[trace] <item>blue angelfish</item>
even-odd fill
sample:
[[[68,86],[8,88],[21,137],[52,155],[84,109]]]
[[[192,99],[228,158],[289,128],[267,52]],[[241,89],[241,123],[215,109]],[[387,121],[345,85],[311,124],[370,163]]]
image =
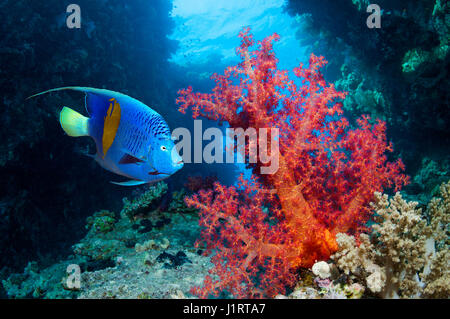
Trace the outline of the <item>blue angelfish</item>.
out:
[[[124,94],[104,89],[99,89],[84,87],[65,87],[48,90],[34,95],[29,98],[51,92],[65,90],[74,90],[86,93],[85,105],[89,118],[67,107],[63,107],[60,113],[60,123],[63,129],[68,135],[73,137],[86,136],[92,137],[96,145],[96,155],[92,155],[103,168],[131,179],[125,182],[111,182],[118,185],[131,186],[155,182],[165,179],[183,167],[183,162],[173,142],[169,128],[167,124],[160,114],[141,102]]]

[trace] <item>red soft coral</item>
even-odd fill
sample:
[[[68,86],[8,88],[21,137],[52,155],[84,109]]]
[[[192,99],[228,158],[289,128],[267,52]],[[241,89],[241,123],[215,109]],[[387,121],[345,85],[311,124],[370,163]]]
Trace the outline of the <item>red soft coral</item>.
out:
[[[282,224],[275,224],[273,217],[268,216],[264,205],[274,200],[273,195],[256,182],[244,180],[241,175],[238,187],[227,187],[215,182],[214,190],[202,191],[186,199],[186,204],[200,209],[200,224],[203,229],[200,240],[207,243],[206,254],[213,252],[212,262],[217,266],[211,273],[219,278],[206,277],[203,288],[193,288],[194,293],[202,297],[207,297],[211,293],[217,296],[224,288],[236,297],[262,297],[268,294],[275,294],[279,287],[289,283],[293,283],[294,277],[283,249],[287,237],[279,235],[285,231]],[[272,213],[277,210],[273,206]]]
[[[372,122],[367,115],[358,120],[356,129],[351,129],[343,114],[340,101],[346,94],[335,90],[334,85],[327,85],[319,69],[327,63],[323,57],[311,55],[308,68],[301,65],[293,71],[301,81],[300,86],[290,79],[287,71],[277,70],[277,60],[272,49],[273,42],[280,38],[275,34],[258,43],[258,49],[251,50],[255,44],[248,28],[240,32],[241,44],[237,51],[242,61],[239,65],[227,68],[223,75],[214,75],[215,87],[210,94],[194,93],[191,87],[179,91],[178,103],[182,113],[191,108],[194,118],[201,117],[228,122],[232,128],[279,128],[279,170],[274,174],[260,175],[260,168],[265,165],[259,160],[248,165],[253,169],[253,177],[249,182],[240,177],[240,187],[225,187],[216,182],[214,190],[202,191],[186,200],[187,204],[200,209],[201,241],[206,244],[207,252],[213,252],[212,262],[216,265],[202,287],[193,288],[195,293],[203,297],[225,290],[237,297],[255,297],[274,296],[295,281],[294,272],[300,267],[311,267],[316,260],[326,260],[337,248],[335,234],[339,232],[361,233],[371,216],[369,205],[374,193],[388,187],[400,188],[409,181],[401,172],[404,168],[401,160],[388,163],[385,151],[392,151],[392,145],[386,142],[386,124],[381,121]],[[245,155],[249,156],[249,148],[246,144]]]

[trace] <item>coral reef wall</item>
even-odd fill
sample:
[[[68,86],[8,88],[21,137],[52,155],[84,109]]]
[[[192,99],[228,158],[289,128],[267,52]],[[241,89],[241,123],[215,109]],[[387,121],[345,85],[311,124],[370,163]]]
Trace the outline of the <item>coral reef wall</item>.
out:
[[[170,1],[161,0],[147,1],[143,0],[127,1],[114,0],[106,1],[78,0],[77,4],[81,7],[82,24],[80,29],[69,29],[66,25],[66,8],[72,1],[5,0],[0,2],[0,17],[3,31],[0,37],[0,76],[2,121],[0,127],[0,231],[2,235],[0,246],[0,265],[6,269],[21,269],[30,259],[41,260],[55,256],[74,241],[83,237],[82,231],[85,218],[97,209],[120,207],[125,190],[110,185],[109,181],[117,177],[103,170],[89,158],[81,154],[87,151],[94,152],[94,144],[87,139],[72,139],[64,135],[57,121],[58,112],[64,104],[83,112],[83,97],[75,94],[54,94],[32,100],[24,101],[27,96],[50,88],[71,85],[102,87],[123,92],[139,99],[152,106],[165,117],[170,117],[170,105],[174,103],[165,74],[169,53],[175,50],[175,44],[167,38],[173,27],[169,15],[172,5]]]
[[[425,1],[419,0],[403,1],[381,0],[376,2],[382,9],[381,28],[368,29],[366,22],[369,15],[366,11],[369,1],[363,0],[289,0],[285,9],[296,18],[299,24],[298,39],[303,42],[312,46],[314,52],[325,56],[330,63],[328,75],[331,81],[337,80],[337,88],[349,92],[344,108],[355,116],[365,113],[387,120],[389,132],[399,150],[411,175],[422,169],[422,160],[425,153],[433,160],[440,161],[448,157],[448,148],[442,147],[450,142],[450,115],[448,108],[450,85],[448,80],[449,58],[449,34],[450,22],[448,16],[449,4],[445,0]],[[417,191],[425,191],[418,184]]]

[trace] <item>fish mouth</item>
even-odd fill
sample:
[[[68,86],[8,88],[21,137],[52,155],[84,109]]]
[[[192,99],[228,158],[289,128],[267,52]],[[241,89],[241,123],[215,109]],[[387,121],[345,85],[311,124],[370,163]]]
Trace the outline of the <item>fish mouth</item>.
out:
[[[178,170],[182,168],[184,165],[184,164],[183,160],[182,160],[178,162],[174,165],[174,169]]]

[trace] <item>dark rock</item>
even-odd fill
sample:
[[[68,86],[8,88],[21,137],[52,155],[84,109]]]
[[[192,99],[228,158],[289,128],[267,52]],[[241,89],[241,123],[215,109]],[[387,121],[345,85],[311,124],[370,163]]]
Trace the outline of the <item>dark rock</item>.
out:
[[[107,268],[115,267],[115,263],[114,260],[110,259],[103,259],[101,260],[92,260],[80,265],[81,270],[91,272],[101,270]]]
[[[161,253],[157,258],[156,261],[161,263],[167,260],[169,263],[165,262],[163,267],[169,269],[177,267],[182,265],[185,263],[192,263],[187,257],[185,253],[182,251],[178,251],[176,255],[173,255],[166,252]]]
[[[168,224],[171,222],[171,219],[164,216],[162,218],[155,223],[155,227],[159,229]]]
[[[147,219],[143,219],[142,221],[141,219],[140,225],[141,227],[138,232],[140,233],[144,233],[149,232],[153,229],[153,225],[151,221]]]

